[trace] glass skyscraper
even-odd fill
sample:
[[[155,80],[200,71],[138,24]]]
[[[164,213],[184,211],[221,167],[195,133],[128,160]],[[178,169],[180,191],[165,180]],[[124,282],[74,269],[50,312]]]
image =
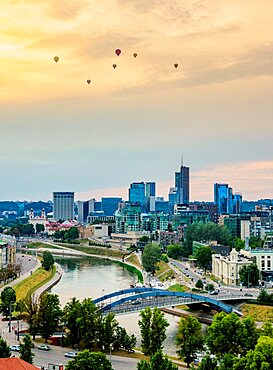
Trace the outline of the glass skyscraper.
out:
[[[228,184],[221,184],[218,183],[214,184],[214,204],[218,206],[218,213],[221,214],[229,214],[234,212],[234,200],[233,191],[231,187],[230,188]]]
[[[177,189],[177,204],[189,205],[189,167],[182,165],[179,172],[175,172],[175,186]]]
[[[53,216],[54,220],[58,221],[59,220],[73,220],[74,218],[74,192],[53,192]]]
[[[155,212],[155,206],[156,188],[156,183],[154,182],[148,182],[145,184],[145,188],[146,206],[146,212]]]
[[[134,203],[138,203],[142,205],[146,204],[145,203],[145,183],[143,182],[135,182],[130,184],[129,193],[129,202]]]

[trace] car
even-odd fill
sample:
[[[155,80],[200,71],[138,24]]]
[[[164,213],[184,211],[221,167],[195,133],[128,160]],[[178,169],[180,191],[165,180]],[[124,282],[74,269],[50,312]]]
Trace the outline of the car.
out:
[[[213,291],[209,294],[212,295],[218,295],[218,291],[214,290],[216,291]]]
[[[11,351],[14,351],[19,352],[20,350],[20,345],[11,345],[10,348]]]
[[[137,305],[141,303],[141,299],[140,298],[133,300],[131,303],[131,305]]]
[[[77,356],[77,353],[75,352],[66,352],[64,355],[64,356],[69,358],[73,358]]]
[[[253,294],[249,293],[245,293],[244,296],[249,297],[253,297]]]
[[[47,345],[39,345],[37,348],[40,350],[49,351],[50,349],[51,348]]]

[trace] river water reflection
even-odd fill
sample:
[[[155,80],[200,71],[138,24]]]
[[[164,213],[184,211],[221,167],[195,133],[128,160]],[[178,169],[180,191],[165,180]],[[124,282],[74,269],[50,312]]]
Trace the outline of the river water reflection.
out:
[[[73,297],[80,299],[90,297],[94,299],[100,296],[104,293],[108,293],[122,289],[129,288],[131,284],[135,283],[135,275],[127,270],[116,264],[106,260],[91,258],[74,258],[68,257],[64,258],[60,258],[56,256],[55,259],[61,266],[64,272],[61,280],[57,285],[52,288],[51,292],[59,295],[62,306]],[[165,315],[170,325],[167,332],[167,338],[164,345],[164,351],[170,354],[175,354],[174,339],[177,329],[178,318],[170,315]],[[117,320],[125,327],[128,332],[137,336],[138,340],[138,346],[140,345],[139,340],[139,333],[138,320],[139,316],[136,312],[135,314],[117,316]]]

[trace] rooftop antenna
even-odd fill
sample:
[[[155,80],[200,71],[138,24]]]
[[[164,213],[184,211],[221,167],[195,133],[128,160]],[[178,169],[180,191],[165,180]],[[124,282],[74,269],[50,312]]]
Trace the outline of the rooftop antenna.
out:
[[[181,160],[181,166],[183,166],[183,155],[182,153]]]

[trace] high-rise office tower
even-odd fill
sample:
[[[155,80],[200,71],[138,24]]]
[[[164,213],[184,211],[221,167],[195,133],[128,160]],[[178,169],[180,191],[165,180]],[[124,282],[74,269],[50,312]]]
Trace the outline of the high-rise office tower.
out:
[[[85,223],[87,222],[87,218],[91,213],[95,211],[95,199],[90,199],[92,200],[84,201],[78,201],[78,222],[81,223]]]
[[[240,193],[235,193],[233,197],[233,209],[234,207],[233,213],[237,214],[241,213],[242,203],[242,194]]]
[[[218,213],[221,214],[229,214],[234,212],[234,202],[233,189],[227,184],[223,184],[215,183],[214,186],[214,204],[218,206]]]
[[[53,216],[54,220],[73,220],[74,218],[74,192],[53,192]]]
[[[122,198],[110,197],[104,197],[106,198],[101,198],[101,209],[104,213],[105,216],[112,216],[114,215],[118,208],[119,203],[122,202]]]
[[[175,172],[175,186],[177,189],[177,204],[179,204],[188,205],[189,203],[189,167],[187,167],[182,164],[179,172]]]
[[[145,203],[145,183],[143,182],[135,182],[130,184],[129,193],[129,202],[134,203],[139,203],[142,205],[146,204]]]
[[[156,200],[155,202],[156,194],[156,183],[154,182],[147,182],[145,185],[145,191],[146,203],[145,201],[146,207],[146,212],[155,212],[156,209],[155,208]]]

